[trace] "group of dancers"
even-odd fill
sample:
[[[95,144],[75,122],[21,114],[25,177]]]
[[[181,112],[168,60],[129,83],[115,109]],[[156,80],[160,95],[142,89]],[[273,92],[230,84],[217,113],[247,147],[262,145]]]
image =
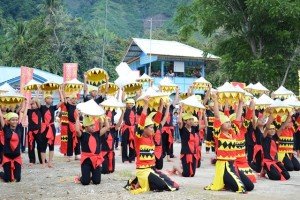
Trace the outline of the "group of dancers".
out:
[[[149,191],[174,191],[179,189],[179,185],[169,177],[176,174],[185,177],[194,177],[203,159],[201,153],[203,143],[207,154],[212,149],[213,155],[211,164],[215,166],[215,173],[212,183],[203,189],[208,190],[229,190],[242,193],[253,190],[258,176],[267,177],[271,180],[288,180],[290,176],[289,171],[300,171],[300,165],[298,160],[300,147],[300,113],[297,109],[283,115],[275,116],[269,113],[269,108],[257,109],[253,99],[247,104],[242,98],[234,105],[219,105],[217,91],[213,92],[209,88],[205,93],[202,102],[206,109],[192,112],[187,112],[179,102],[179,88],[175,92],[175,97],[172,102],[160,98],[158,109],[154,110],[150,108],[149,102],[150,96],[145,96],[141,99],[141,93],[134,97],[126,98],[126,94],[121,96],[126,108],[121,110],[120,120],[116,119],[117,109],[107,109],[104,116],[97,118],[83,114],[76,107],[78,101],[77,93],[66,93],[63,84],[59,90],[60,102],[54,106],[52,94],[45,93],[42,99],[34,98],[26,100],[17,110],[13,111],[2,106],[0,113],[1,131],[0,136],[0,159],[3,169],[0,175],[4,182],[21,181],[22,160],[20,147],[24,128],[21,123],[28,119],[28,130],[27,134],[29,162],[31,166],[38,162],[44,167],[54,167],[53,157],[56,134],[55,122],[55,112],[59,109],[60,117],[61,143],[60,152],[65,155],[68,163],[75,154],[75,160],[80,158],[81,168],[81,176],[76,178],[75,181],[84,185],[101,183],[101,175],[115,172],[115,146],[119,143],[118,139],[121,138],[121,154],[123,163],[136,163],[136,176],[128,181],[125,188],[133,194],[137,194]],[[106,98],[106,93],[99,93],[95,88],[89,90],[85,80],[84,85],[84,102],[93,99],[99,106]],[[173,114],[178,113],[178,125],[181,141],[180,155],[174,155],[173,149],[174,137]],[[164,163],[175,159],[180,159],[180,165],[167,170],[166,174],[161,171],[164,167]],[[138,97],[143,103],[142,107],[135,104]],[[49,156],[45,156],[48,148]]]

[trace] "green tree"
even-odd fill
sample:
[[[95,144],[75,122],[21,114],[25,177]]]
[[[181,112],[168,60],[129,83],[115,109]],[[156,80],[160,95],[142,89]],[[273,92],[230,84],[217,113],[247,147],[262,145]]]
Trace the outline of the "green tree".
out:
[[[212,38],[212,50],[218,55],[222,56],[221,67],[222,72],[228,80],[251,82],[261,81],[271,89],[275,89],[279,86],[284,84],[293,91],[297,91],[297,65],[299,65],[299,58],[300,5],[298,0],[288,0],[284,1],[270,0],[195,0],[190,4],[179,8],[176,20],[180,27],[181,38],[187,40],[196,33]]]

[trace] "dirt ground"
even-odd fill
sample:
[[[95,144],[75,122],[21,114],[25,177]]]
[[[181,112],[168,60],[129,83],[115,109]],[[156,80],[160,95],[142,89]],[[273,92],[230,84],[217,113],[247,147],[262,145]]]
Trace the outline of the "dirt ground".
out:
[[[203,153],[203,159],[201,168],[197,170],[195,177],[191,178],[186,178],[172,175],[172,178],[180,184],[180,190],[173,192],[161,192],[157,193],[151,192],[139,195],[132,195],[127,191],[123,187],[128,179],[134,175],[135,164],[125,164],[121,163],[120,151],[116,151],[116,169],[115,173],[108,175],[102,175],[102,180],[100,185],[81,186],[83,185],[73,183],[74,176],[80,175],[80,165],[79,161],[72,161],[69,163],[65,162],[65,158],[56,151],[55,156],[55,167],[51,169],[42,169],[40,165],[29,167],[27,154],[22,155],[24,163],[22,171],[22,179],[20,183],[6,183],[0,182],[0,199],[4,200],[21,199],[86,199],[90,200],[95,199],[166,199],[184,199],[188,200],[195,199],[201,199],[205,200],[212,199],[256,199],[254,200],[270,199],[274,200],[279,199],[299,199],[300,183],[300,172],[291,172],[291,179],[284,182],[267,180],[258,177],[258,181],[255,185],[255,190],[246,194],[241,194],[225,191],[216,192],[203,190],[204,186],[210,184],[213,178],[214,172],[214,168],[210,163],[210,158],[214,154],[207,154]],[[174,164],[179,166],[179,158],[175,158],[173,162],[164,162],[164,167],[163,172],[167,169],[171,169]],[[179,155],[180,145],[176,143],[174,147],[175,151],[175,155]]]

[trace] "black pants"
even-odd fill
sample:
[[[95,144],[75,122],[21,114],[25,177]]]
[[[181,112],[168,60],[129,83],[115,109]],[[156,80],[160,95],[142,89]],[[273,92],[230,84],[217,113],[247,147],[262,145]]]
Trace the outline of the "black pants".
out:
[[[192,162],[191,164],[187,162],[187,155],[185,154],[181,157],[182,169],[183,169],[182,176],[185,177],[194,177],[196,170],[196,159],[194,155],[190,155],[192,156]]]
[[[155,168],[159,170],[161,170],[163,167],[163,156],[162,156],[159,158],[155,157],[156,161],[155,164]]]
[[[11,180],[11,163],[9,162],[4,164],[3,163],[3,168],[4,172],[3,177],[0,178],[3,178],[4,182],[10,182],[14,180]],[[21,168],[22,168],[20,164],[16,162],[14,162],[15,168],[13,172],[15,181],[18,182],[20,182],[21,178]]]
[[[89,185],[92,179],[93,184],[100,184],[101,180],[101,167],[99,166],[94,169],[91,161],[88,157],[81,165],[81,171],[82,175],[80,179],[81,183],[84,185]],[[91,175],[92,173],[92,177]]]
[[[211,148],[211,150],[213,153],[215,150],[213,134],[213,127],[209,127],[207,128],[206,137],[206,152],[209,152]]]
[[[116,136],[115,134],[114,141],[115,147],[117,150],[119,143],[119,131],[116,131]]]
[[[287,181],[290,177],[290,174],[289,173],[285,168],[281,162],[276,162],[278,163],[275,163],[270,166],[270,171],[268,168],[265,163],[264,168],[265,169],[268,176],[270,180],[281,180],[281,174]],[[281,170],[281,171],[280,173],[274,165],[277,165]]]
[[[225,168],[223,179],[226,189],[228,189],[235,192],[239,191],[239,186],[243,187],[243,190],[247,191],[251,191],[254,189],[254,185],[248,177],[241,171],[237,170],[234,166],[233,162],[229,162],[225,164],[229,167],[227,168],[229,169]]]
[[[130,147],[129,134],[129,130],[127,129],[123,132],[122,137],[121,145],[122,149],[122,162],[128,161],[131,162],[135,160],[135,149]],[[128,153],[128,148],[129,150],[129,156]]]
[[[173,143],[170,144],[169,139],[169,134],[165,132],[163,132],[161,136],[162,138],[161,137],[162,141],[163,153],[164,157],[165,155],[169,155],[172,159],[174,157],[173,150]],[[174,132],[172,129],[172,133],[174,137]]]
[[[3,155],[3,146],[0,142],[0,165],[2,163]]]
[[[252,169],[258,173],[260,173],[262,169],[262,152],[260,151],[258,151],[253,160],[249,165]]]
[[[160,171],[154,169],[155,174],[151,173],[150,173],[148,178],[150,190],[153,191],[170,191],[170,188],[168,187],[176,188],[177,190],[179,189],[179,185],[173,181],[166,175]]]
[[[36,133],[38,134],[33,134],[34,140],[33,138],[32,146],[32,148],[30,143],[28,138],[28,153],[29,161],[30,163],[34,163],[35,165],[36,161],[35,148],[37,143],[37,150],[39,162],[42,163],[41,154],[39,144],[39,137],[40,133]],[[29,139],[29,136],[28,137]]]
[[[76,156],[77,155],[80,155],[81,151],[80,150],[80,140],[77,136],[77,141],[78,141],[75,147],[73,147],[73,134],[69,129],[68,127],[68,134],[67,149],[67,156],[73,156],[74,152]]]
[[[285,167],[287,171],[299,171],[300,169],[300,164],[298,160],[297,161],[297,157],[296,159],[292,153],[290,158],[287,154],[286,154],[283,160],[284,167]]]
[[[253,161],[254,147],[253,145],[247,145],[247,160],[249,164]]]
[[[106,174],[113,173],[115,170],[115,152],[112,151],[113,159],[110,161],[109,154],[108,152],[105,156],[103,156],[104,161],[103,159],[101,172],[102,174]],[[113,162],[112,163],[112,169],[109,169],[109,166],[110,162]]]

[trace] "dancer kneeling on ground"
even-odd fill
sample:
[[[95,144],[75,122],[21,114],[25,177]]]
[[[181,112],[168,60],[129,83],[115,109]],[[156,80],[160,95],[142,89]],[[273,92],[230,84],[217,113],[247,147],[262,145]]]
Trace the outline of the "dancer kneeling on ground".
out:
[[[136,151],[137,158],[136,163],[136,178],[132,180],[129,180],[125,188],[129,190],[133,194],[138,194],[143,193],[149,191],[174,191],[179,189],[179,185],[173,181],[167,176],[154,168],[155,164],[155,156],[154,154],[155,146],[153,138],[154,132],[154,123],[150,117],[147,117],[147,113],[149,97],[144,97],[145,104],[141,116],[139,120],[135,137]],[[159,124],[154,117],[155,123]]]
[[[87,116],[83,117],[83,122],[84,132],[81,131],[80,126],[79,115],[76,120],[76,129],[78,137],[80,137],[80,141],[82,149],[81,160],[81,171],[82,175],[79,179],[74,182],[79,181],[84,185],[90,184],[91,180],[95,184],[100,184],[101,180],[101,166],[103,159],[101,152],[101,143],[100,139],[102,135],[109,131],[109,125],[107,120],[105,117],[104,127],[101,126],[103,125],[100,121],[100,132],[94,132],[94,125],[95,121],[91,117]]]
[[[238,125],[241,120],[242,112],[242,108],[243,102],[239,102],[238,109],[237,108],[236,118],[232,124],[229,118],[223,114],[219,112],[219,107],[216,93],[215,95],[213,93],[212,98],[214,101],[214,110],[215,118],[213,126],[214,130],[214,137],[217,144],[216,154],[217,158],[215,169],[215,176],[212,184],[203,188],[206,190],[212,190],[216,191],[219,190],[228,189],[235,192],[244,193],[247,191],[250,191],[254,189],[254,185],[248,177],[242,172],[237,169],[234,163],[236,159],[236,154],[235,150],[236,146],[236,135],[239,130]]]

